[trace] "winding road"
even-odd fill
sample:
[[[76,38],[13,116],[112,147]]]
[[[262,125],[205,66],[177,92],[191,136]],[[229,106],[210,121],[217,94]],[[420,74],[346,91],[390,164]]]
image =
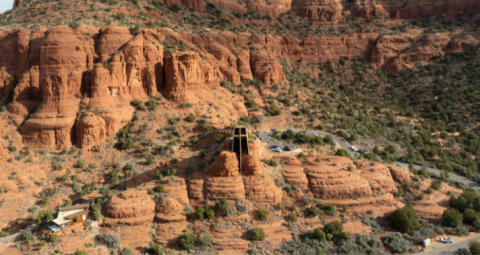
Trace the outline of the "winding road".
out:
[[[470,238],[462,240],[456,243],[450,244],[443,244],[439,247],[435,245],[437,247],[427,247],[423,254],[440,254],[444,252],[451,253],[455,251],[460,248],[468,248],[468,244],[471,240],[475,240],[480,242],[480,236],[475,236]],[[274,139],[270,136],[268,132],[260,132],[259,135],[262,141],[269,141],[265,145],[265,149],[270,152],[279,153],[272,150],[271,146],[275,145],[283,149],[285,145],[293,149],[296,147],[296,146]],[[352,145],[348,141],[341,137],[331,134],[322,132],[314,131],[306,131],[310,136],[312,133],[316,133],[323,137],[326,135],[330,135],[335,142],[343,149],[345,149],[353,158],[357,154],[349,149]],[[449,173],[450,177],[448,178],[452,181],[462,183],[472,188],[478,192],[480,192],[480,186],[479,184],[464,177],[458,175],[454,173]],[[432,168],[425,166],[417,165],[413,165],[416,167],[425,169],[426,171],[435,173],[438,175],[440,175],[442,171],[438,169]],[[393,164],[400,166],[404,168],[408,168],[408,163],[396,162]],[[291,130],[297,132],[304,132],[299,130]]]

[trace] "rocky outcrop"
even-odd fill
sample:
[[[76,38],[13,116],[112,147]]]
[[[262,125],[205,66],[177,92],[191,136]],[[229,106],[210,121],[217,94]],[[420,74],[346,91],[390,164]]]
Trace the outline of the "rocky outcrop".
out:
[[[282,66],[265,52],[258,50],[254,50],[256,51],[251,51],[250,58],[250,64],[252,68],[252,72],[254,77],[261,81],[267,86],[271,86],[275,84],[279,84],[281,82],[285,82],[286,80],[283,70]]]
[[[241,200],[245,199],[245,191],[242,178],[239,172],[239,166],[237,157],[235,153],[223,151],[217,158],[205,171],[207,175],[204,182],[204,197],[212,201],[216,199],[220,200],[225,198],[231,200]]]
[[[165,87],[163,91],[164,96],[169,99],[176,102],[188,101],[192,101],[194,96],[192,94],[196,90],[208,87],[218,87],[224,78],[218,68],[202,61],[202,59],[198,54],[187,52],[189,53],[173,53],[167,52],[164,58]]]
[[[51,148],[59,150],[65,148],[71,148],[75,137],[73,128],[78,110],[78,102],[75,98],[70,96],[69,87],[69,77],[66,71],[61,72],[49,75],[46,80],[46,84],[43,90],[43,100],[37,109],[21,128],[20,132],[22,136],[23,143],[38,148]]]
[[[412,175],[409,171],[399,167],[395,166],[389,166],[389,169],[391,174],[394,181],[400,184],[402,184],[406,182],[411,182],[411,178],[410,176]]]
[[[242,160],[242,165],[244,178],[245,196],[247,200],[259,203],[276,204],[282,200],[282,190],[278,187],[275,184],[271,178],[263,172],[261,162],[256,158],[252,156],[248,155],[243,155]]]
[[[105,212],[106,218],[104,222],[107,226],[113,226],[119,224],[123,224],[134,225],[152,221],[155,214],[155,202],[148,194],[146,190],[138,190],[133,188],[113,196],[107,203],[105,207]]]
[[[77,119],[75,127],[76,133],[76,148],[87,150],[95,148],[102,144],[106,136],[105,122],[102,118],[97,116],[93,112],[88,112],[80,115]]]
[[[295,159],[292,159],[282,165],[282,172],[285,182],[290,185],[293,185],[301,189],[304,193],[308,193],[309,191],[308,184],[308,180],[306,174],[304,173],[304,169],[299,160]]]
[[[155,221],[162,223],[180,222],[185,221],[186,221],[186,214],[184,211],[184,206],[178,202],[175,198],[164,198],[163,200],[159,201],[156,207],[156,210]]]

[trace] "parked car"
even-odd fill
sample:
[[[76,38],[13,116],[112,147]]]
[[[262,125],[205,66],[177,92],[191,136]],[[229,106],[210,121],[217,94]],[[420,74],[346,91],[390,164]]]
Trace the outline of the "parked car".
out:
[[[276,145],[274,145],[269,147],[272,149],[275,149],[279,147]]]
[[[358,149],[354,146],[352,146],[348,148],[351,149],[349,150],[355,151],[355,149]]]
[[[360,152],[360,149],[356,148],[354,148],[354,152]]]
[[[361,151],[362,154],[366,154],[370,153],[366,150]]]
[[[275,133],[276,131],[276,129],[271,129],[271,132]]]
[[[318,133],[314,132],[311,134],[315,136],[320,136]]]
[[[291,151],[291,148],[287,146],[285,146],[284,149],[286,151]]]
[[[444,243],[453,243],[453,238],[451,237],[443,237],[445,238],[441,238],[441,242]]]
[[[278,148],[274,150],[277,152],[283,152],[282,149]]]

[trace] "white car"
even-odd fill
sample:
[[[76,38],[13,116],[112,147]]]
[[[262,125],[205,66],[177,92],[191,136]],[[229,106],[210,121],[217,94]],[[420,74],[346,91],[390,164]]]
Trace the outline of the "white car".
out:
[[[321,136],[317,133],[315,132],[311,133],[315,136]]]
[[[451,237],[443,237],[445,238],[441,238],[441,242],[444,243],[453,243],[453,238]]]
[[[273,151],[279,152],[283,152],[282,149],[278,148],[277,148]]]
[[[355,151],[356,147],[354,146],[349,147],[350,150]]]

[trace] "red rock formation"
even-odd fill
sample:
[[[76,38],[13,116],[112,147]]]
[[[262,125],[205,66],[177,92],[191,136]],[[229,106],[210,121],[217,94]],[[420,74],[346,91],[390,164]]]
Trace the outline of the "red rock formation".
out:
[[[184,211],[184,206],[178,202],[175,198],[164,198],[163,200],[159,201],[156,207],[156,210],[155,221],[162,223],[180,222],[185,221],[186,221],[186,215]]]
[[[105,214],[107,218],[105,219],[104,223],[109,226],[113,226],[119,224],[127,224],[132,225],[141,224],[145,222],[150,222],[154,219],[155,204],[154,200],[148,195],[146,190],[137,190],[133,188],[113,196],[107,203],[105,207]]]
[[[400,184],[402,184],[406,182],[411,182],[411,180],[410,176],[412,175],[409,171],[399,167],[395,166],[389,166],[390,172],[394,181]]]
[[[242,166],[243,170],[242,174],[244,175],[245,196],[247,200],[260,203],[276,204],[282,200],[282,190],[278,187],[275,184],[271,178],[263,172],[263,166],[261,162],[256,158],[252,156],[247,155],[243,155],[242,160]]]
[[[73,133],[74,131],[73,127],[79,107],[78,106],[78,101],[69,94],[69,77],[66,71],[61,72],[49,75],[46,80],[46,84],[43,90],[43,101],[29,119],[25,122],[20,131],[23,139],[23,143],[38,148],[53,148],[59,150],[65,148],[70,148],[74,137]]]
[[[194,53],[169,53],[171,52],[165,54],[164,60],[165,80],[165,88],[163,92],[165,97],[176,102],[193,100],[191,92],[202,88],[219,86],[221,81],[224,79],[220,71],[209,64],[203,62],[200,56]]]
[[[82,114],[78,117],[76,123],[75,127],[76,133],[76,148],[87,150],[95,148],[102,144],[106,136],[105,121],[101,117],[95,116],[95,114],[91,112]]]

